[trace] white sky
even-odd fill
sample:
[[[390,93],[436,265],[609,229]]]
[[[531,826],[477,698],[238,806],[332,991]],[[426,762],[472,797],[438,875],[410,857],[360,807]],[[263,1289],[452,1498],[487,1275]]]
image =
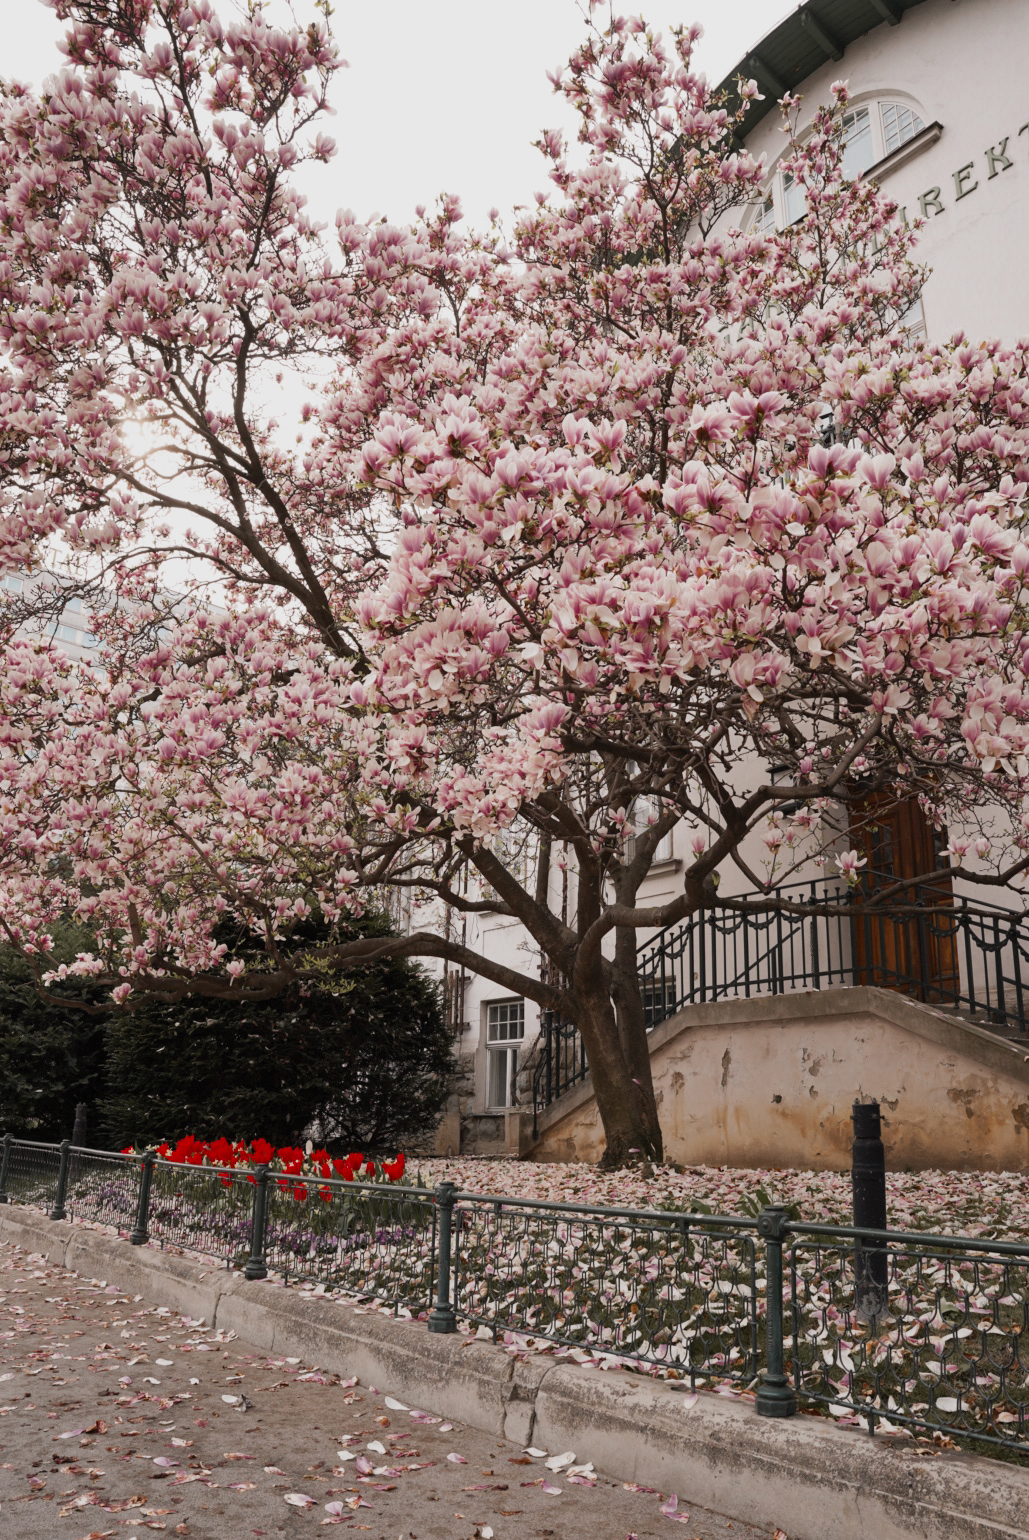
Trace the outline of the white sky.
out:
[[[333,19],[334,32],[350,68],[337,76],[333,96],[336,116],[324,124],[340,147],[333,163],[305,179],[315,216],[330,223],[338,207],[352,207],[360,219],[376,213],[400,224],[411,218],[418,203],[432,204],[440,192],[458,193],[472,222],[482,225],[492,204],[504,215],[547,185],[543,160],[531,144],[544,127],[571,127],[545,76],[563,63],[585,31],[576,0],[522,0],[515,6],[490,0],[379,0],[361,5],[339,0]],[[706,31],[697,56],[698,66],[716,83],[763,34],[795,8],[795,0],[684,0],[684,10],[669,9],[669,0],[657,0],[657,7],[642,12],[650,24],[666,32],[672,22],[700,21]],[[0,73],[39,85],[61,62],[55,46],[64,28],[38,0],[5,0]],[[293,0],[298,20],[308,19],[306,0]],[[218,8],[227,21],[233,6],[222,0]]]

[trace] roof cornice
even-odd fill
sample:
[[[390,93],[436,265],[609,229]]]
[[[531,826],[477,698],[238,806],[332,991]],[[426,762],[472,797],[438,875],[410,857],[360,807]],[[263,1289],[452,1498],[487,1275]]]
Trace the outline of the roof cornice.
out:
[[[736,78],[755,78],[765,94],[765,101],[751,101],[745,122],[745,138],[763,119],[786,91],[795,91],[805,79],[830,61],[841,61],[849,45],[881,24],[898,25],[906,12],[925,0],[808,0],[764,36],[724,78],[718,89],[725,92],[731,111],[739,106]]]

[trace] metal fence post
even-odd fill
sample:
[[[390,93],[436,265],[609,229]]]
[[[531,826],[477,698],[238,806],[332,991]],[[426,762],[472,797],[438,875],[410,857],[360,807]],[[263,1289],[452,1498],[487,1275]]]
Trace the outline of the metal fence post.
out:
[[[65,1205],[67,1189],[71,1145],[70,1140],[66,1139],[60,1143],[60,1161],[57,1190],[54,1205],[48,1217],[52,1220],[64,1220],[68,1217]]]
[[[88,1104],[81,1102],[76,1104],[71,1139],[72,1144],[77,1148],[84,1148],[87,1136]]]
[[[884,1147],[881,1137],[881,1115],[879,1102],[860,1103],[855,1101],[851,1110],[854,1134],[852,1157],[853,1221],[856,1229],[886,1230],[888,1221],[887,1215]],[[862,1322],[873,1323],[886,1315],[888,1300],[888,1258],[885,1249],[868,1248],[859,1238],[855,1243],[854,1260],[855,1284],[855,1316]]]
[[[782,1245],[787,1223],[786,1211],[780,1207],[766,1207],[758,1217],[757,1228],[766,1244],[766,1334],[765,1350],[766,1364],[763,1381],[756,1394],[756,1412],[763,1417],[784,1418],[794,1416],[797,1410],[797,1397],[784,1372],[783,1273]]]
[[[135,1224],[129,1238],[132,1245],[144,1245],[149,1239],[148,1223],[151,1187],[156,1156],[154,1152],[147,1150],[143,1157],[140,1170],[140,1183]]]
[[[11,1146],[13,1141],[12,1136],[8,1133],[3,1136],[3,1146],[2,1161],[0,1161],[0,1203],[8,1203],[7,1184],[9,1171]]]
[[[456,1332],[456,1315],[451,1300],[452,1230],[454,1203],[457,1189],[454,1183],[444,1182],[436,1186],[435,1195],[439,1218],[438,1232],[439,1244],[437,1276],[437,1296],[435,1305],[428,1318],[427,1326],[430,1333],[447,1334]]]
[[[244,1278],[249,1281],[257,1281],[267,1277],[268,1271],[265,1255],[267,1220],[267,1195],[268,1169],[267,1165],[260,1165],[257,1171],[255,1179],[252,1215],[250,1254],[244,1269]]]

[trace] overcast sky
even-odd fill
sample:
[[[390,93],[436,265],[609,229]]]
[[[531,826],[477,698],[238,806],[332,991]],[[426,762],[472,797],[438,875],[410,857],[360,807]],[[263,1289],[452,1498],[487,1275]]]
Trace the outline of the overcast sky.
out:
[[[468,217],[482,225],[492,204],[505,213],[547,186],[542,158],[531,143],[543,127],[570,126],[545,76],[564,61],[585,31],[576,0],[522,0],[515,6],[491,0],[379,0],[359,6],[338,0],[332,25],[350,69],[337,76],[332,100],[337,114],[325,127],[336,138],[340,151],[329,169],[320,168],[307,184],[315,216],[330,221],[338,207],[351,207],[361,219],[376,213],[399,223],[412,217],[417,203],[432,204],[441,191],[460,194]],[[666,32],[673,21],[699,21],[705,29],[697,63],[717,83],[758,39],[796,6],[793,0],[686,0],[683,11],[669,9],[669,0],[658,0],[655,8],[642,11],[650,23]],[[35,0],[5,0],[0,72],[38,86],[59,63],[56,42],[64,30],[51,11]],[[302,0],[294,0],[295,15],[304,22],[311,8]],[[227,20],[233,7],[224,0],[219,11]]]

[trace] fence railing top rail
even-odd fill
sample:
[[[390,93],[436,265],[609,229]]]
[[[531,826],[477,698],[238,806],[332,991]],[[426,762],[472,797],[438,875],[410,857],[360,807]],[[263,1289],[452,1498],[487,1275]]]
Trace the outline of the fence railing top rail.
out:
[[[774,920],[775,911],[755,907],[762,901],[790,905],[782,913],[784,918],[804,919],[817,905],[832,904],[836,913],[857,915],[864,911],[890,919],[892,907],[905,911],[901,918],[911,918],[914,911],[927,906],[917,896],[914,900],[901,894],[888,907],[869,906],[869,895],[861,890],[832,886],[833,878],[816,878],[777,885],[772,888],[725,895],[721,901],[701,908],[653,933],[637,945],[638,954],[660,949],[688,930],[700,915],[720,925],[734,926],[747,919]],[[977,899],[970,900],[966,894],[953,894],[954,909],[948,912],[956,922],[980,920],[1006,922],[1013,930],[1029,925],[1029,911]],[[910,884],[922,893],[935,890],[932,880]],[[746,910],[726,906],[725,900],[754,905]],[[823,886],[823,892],[816,898],[813,889]]]
[[[923,1249],[944,1248],[949,1251],[972,1250],[985,1255],[1009,1256],[1029,1262],[1029,1242],[1000,1241],[987,1238],[962,1235],[942,1235],[931,1232],[912,1232],[887,1229],[881,1230],[808,1223],[787,1220],[783,1227],[784,1236],[802,1239],[807,1238],[834,1240],[851,1239],[864,1242],[881,1242],[885,1245],[910,1245]]]
[[[70,1145],[70,1153],[77,1155],[87,1155],[94,1156],[108,1160],[121,1161],[128,1163],[142,1161],[143,1153],[106,1150],[87,1146]],[[59,1144],[44,1147],[59,1149]]]
[[[581,1203],[569,1203],[481,1193],[459,1192],[455,1196],[455,1203],[470,1203],[542,1211],[576,1217],[597,1217],[603,1220],[623,1219],[656,1222],[671,1226],[685,1224],[690,1226],[746,1230],[757,1230],[756,1216],[725,1216],[678,1210],[647,1210]]]
[[[683,1210],[656,1210],[455,1190],[451,1196],[454,1203],[609,1221],[637,1221],[669,1227],[683,1226],[745,1232],[758,1230],[759,1216],[713,1214]],[[942,1234],[926,1231],[881,1230],[787,1219],[782,1224],[783,1239],[849,1240],[953,1251],[971,1251],[988,1256],[1009,1257],[1029,1262],[1029,1241],[1004,1241],[979,1236]],[[327,1188],[334,1193],[416,1201],[430,1205],[436,1204],[436,1191],[431,1188],[357,1181],[290,1173],[260,1165],[221,1166],[172,1161],[157,1156],[155,1166],[174,1171],[193,1172],[219,1179],[227,1176],[245,1182],[264,1168],[271,1183],[307,1189],[309,1196]],[[142,1162],[144,1152],[111,1151],[82,1146],[69,1146],[70,1153],[132,1163]],[[61,1144],[11,1138],[12,1145],[59,1154]]]

